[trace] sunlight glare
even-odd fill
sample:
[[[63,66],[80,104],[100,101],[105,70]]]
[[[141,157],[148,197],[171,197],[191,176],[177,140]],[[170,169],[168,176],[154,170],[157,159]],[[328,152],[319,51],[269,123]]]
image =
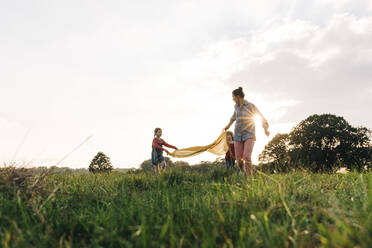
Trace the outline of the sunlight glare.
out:
[[[255,115],[254,118],[254,122],[256,126],[257,127],[262,126],[262,122],[260,116],[259,115]]]

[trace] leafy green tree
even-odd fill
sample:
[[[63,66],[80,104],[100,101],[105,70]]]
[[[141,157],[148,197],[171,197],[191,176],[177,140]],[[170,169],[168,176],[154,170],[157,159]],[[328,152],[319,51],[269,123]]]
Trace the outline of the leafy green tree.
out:
[[[291,156],[296,162],[309,167],[309,169],[315,172],[333,172],[337,170],[341,167],[345,167],[351,170],[355,169],[361,171],[370,158],[368,150],[370,142],[371,131],[366,128],[360,127],[356,128],[351,126],[344,118],[330,114],[323,114],[321,115],[313,115],[305,119],[291,131],[290,136]]]
[[[289,134],[277,134],[265,147],[263,151],[259,156],[259,161],[262,167],[264,163],[265,170],[269,170],[271,172],[285,172],[291,169],[289,165],[290,161],[290,149],[289,142],[290,144]]]
[[[278,169],[285,172],[285,167],[294,168],[305,168],[315,172],[334,172],[340,168],[345,167],[349,170],[356,170],[361,171],[366,167],[370,167],[372,158],[370,150],[371,144],[371,131],[363,127],[353,127],[342,117],[337,116],[330,114],[324,114],[320,115],[312,115],[299,123],[289,134],[285,135],[281,134],[274,137],[265,148],[260,157],[260,162]]]
[[[165,162],[167,166],[168,167],[183,166],[187,166],[190,165],[186,162],[182,161],[178,161],[174,162],[168,157],[164,157]],[[155,166],[152,164],[152,160],[150,159],[143,161],[140,166],[141,169],[145,171],[149,171],[153,170]]]
[[[154,165],[152,165],[152,160],[150,159],[143,161],[140,166],[140,168],[144,171],[150,171],[154,169]]]
[[[89,166],[89,172],[95,173],[100,172],[111,172],[113,169],[113,167],[111,163],[110,158],[106,156],[103,152],[98,152],[96,156],[94,157]]]
[[[370,160],[367,165],[367,169],[372,170],[372,144],[369,148],[369,154]]]

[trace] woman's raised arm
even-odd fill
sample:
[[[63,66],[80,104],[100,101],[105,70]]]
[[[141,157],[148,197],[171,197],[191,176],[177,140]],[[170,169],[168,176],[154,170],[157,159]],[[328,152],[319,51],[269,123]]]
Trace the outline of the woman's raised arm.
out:
[[[232,117],[231,117],[229,122],[225,128],[222,130],[227,131],[228,130],[235,120],[236,119],[235,114],[235,112]]]

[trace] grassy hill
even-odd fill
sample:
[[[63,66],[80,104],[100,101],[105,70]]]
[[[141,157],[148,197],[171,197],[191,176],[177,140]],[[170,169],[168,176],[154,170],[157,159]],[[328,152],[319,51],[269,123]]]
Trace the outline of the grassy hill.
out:
[[[195,247],[371,247],[372,241],[372,173],[324,174],[311,174],[299,172],[275,175],[257,174],[252,178],[247,178],[233,170],[217,167],[206,166],[197,168],[187,167],[175,168],[158,176],[151,173],[139,172],[100,174],[37,174],[25,169],[2,169],[0,173],[0,247]]]

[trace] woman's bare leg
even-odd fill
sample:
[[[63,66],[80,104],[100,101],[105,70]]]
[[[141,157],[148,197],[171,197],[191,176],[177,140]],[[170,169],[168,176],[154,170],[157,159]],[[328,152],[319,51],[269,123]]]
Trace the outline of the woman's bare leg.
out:
[[[253,166],[251,162],[247,161],[245,161],[246,172],[246,176],[247,175],[253,176]]]
[[[238,164],[240,171],[245,172],[244,162],[243,158],[244,144],[243,142],[236,142],[235,140],[234,144],[235,150],[236,160]]]
[[[246,175],[253,175],[253,166],[251,156],[252,158],[252,153],[255,141],[254,139],[249,139],[245,141],[244,146],[244,154],[243,156],[244,160],[245,170]]]
[[[239,163],[239,169],[244,173],[246,173],[245,163],[244,159],[240,159],[238,165]]]

